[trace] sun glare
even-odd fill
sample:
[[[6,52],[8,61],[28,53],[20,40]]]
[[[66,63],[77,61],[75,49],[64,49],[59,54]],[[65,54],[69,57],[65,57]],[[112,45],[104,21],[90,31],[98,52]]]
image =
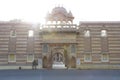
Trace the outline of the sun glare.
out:
[[[0,11],[1,9],[0,17],[0,21],[4,21],[9,20],[7,21],[14,19],[21,19],[21,20],[35,23],[39,22],[40,23],[45,23],[45,19],[47,12],[51,12],[52,9],[56,6],[62,6],[66,8],[68,12],[70,9],[75,19],[74,21],[78,21],[77,24],[80,21],[105,21],[116,20],[120,20],[120,15],[119,17],[120,12],[119,9],[120,5],[119,4],[119,0],[114,1],[114,0],[82,0],[69,0],[71,1],[65,0],[33,0],[0,0]]]
[[[33,30],[29,30],[28,35],[29,37],[33,37],[34,33],[34,31]]]

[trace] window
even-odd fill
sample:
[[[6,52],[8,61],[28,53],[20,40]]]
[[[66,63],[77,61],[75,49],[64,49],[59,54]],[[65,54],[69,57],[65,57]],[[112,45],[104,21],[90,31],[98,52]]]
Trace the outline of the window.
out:
[[[91,52],[92,51],[91,46],[91,39],[90,34],[90,30],[85,30],[84,33],[84,51],[87,52]]]
[[[72,24],[72,22],[70,21],[67,22],[70,24]]]
[[[27,57],[27,62],[33,62],[34,58],[34,55],[32,54],[28,54]]]
[[[72,26],[72,28],[76,28],[76,26]]]
[[[60,24],[61,22],[62,21],[57,21],[57,24]]]
[[[109,61],[109,57],[108,54],[102,54],[101,59],[102,62],[108,62]]]
[[[107,31],[105,30],[101,30],[101,37],[107,37]]]
[[[45,44],[43,46],[43,53],[47,53],[48,51],[48,46],[49,45]]]
[[[10,37],[16,37],[16,31],[15,30],[11,30],[10,33]]]
[[[51,24],[52,22],[51,21],[47,21],[47,24]]]
[[[66,26],[66,28],[69,28],[69,26]]]
[[[101,51],[104,52],[108,52],[108,45],[110,44],[108,44],[107,31],[105,30],[101,30]]]
[[[84,36],[86,37],[90,37],[90,32],[91,31],[87,30],[85,31],[84,32]]]
[[[55,28],[57,26],[50,26],[50,28]]]
[[[76,48],[75,45],[71,45],[71,50],[70,48],[71,52],[71,53],[75,53],[76,52]]]
[[[91,54],[84,54],[84,62],[91,62]]]
[[[14,54],[9,54],[8,57],[8,62],[16,62],[16,55]]]
[[[76,27],[76,29],[79,29],[79,27]]]
[[[33,37],[34,33],[34,31],[33,30],[29,30],[28,35],[28,37]]]
[[[61,28],[61,26],[57,26],[57,28]]]
[[[52,24],[57,24],[56,20],[55,22],[54,20]]]

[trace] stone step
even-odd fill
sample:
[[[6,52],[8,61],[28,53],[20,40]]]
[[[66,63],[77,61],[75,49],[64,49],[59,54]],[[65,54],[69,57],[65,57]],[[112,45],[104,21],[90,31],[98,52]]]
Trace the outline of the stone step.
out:
[[[65,64],[62,62],[53,62],[52,68],[55,69],[66,69]]]

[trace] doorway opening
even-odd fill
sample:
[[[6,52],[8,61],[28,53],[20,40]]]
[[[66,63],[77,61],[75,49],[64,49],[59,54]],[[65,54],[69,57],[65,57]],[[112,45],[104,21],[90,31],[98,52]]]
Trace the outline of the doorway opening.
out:
[[[65,61],[64,56],[61,52],[57,52],[53,54],[52,59],[52,68],[60,69],[65,68],[66,68],[65,65]]]

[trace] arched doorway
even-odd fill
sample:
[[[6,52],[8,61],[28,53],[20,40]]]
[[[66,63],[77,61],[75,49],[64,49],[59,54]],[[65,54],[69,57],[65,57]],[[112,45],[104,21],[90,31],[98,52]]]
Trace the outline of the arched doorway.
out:
[[[57,68],[55,69],[60,68],[58,69],[66,68],[65,65],[64,53],[63,55],[61,52],[57,52],[53,54],[52,59],[52,68]]]
[[[47,68],[47,57],[45,55],[43,58],[43,68]]]
[[[52,59],[54,64],[56,61],[57,63],[62,62],[64,62],[64,57],[62,53],[58,52],[54,54]]]
[[[71,68],[76,68],[76,61],[75,57],[72,56],[70,63],[71,61]]]

